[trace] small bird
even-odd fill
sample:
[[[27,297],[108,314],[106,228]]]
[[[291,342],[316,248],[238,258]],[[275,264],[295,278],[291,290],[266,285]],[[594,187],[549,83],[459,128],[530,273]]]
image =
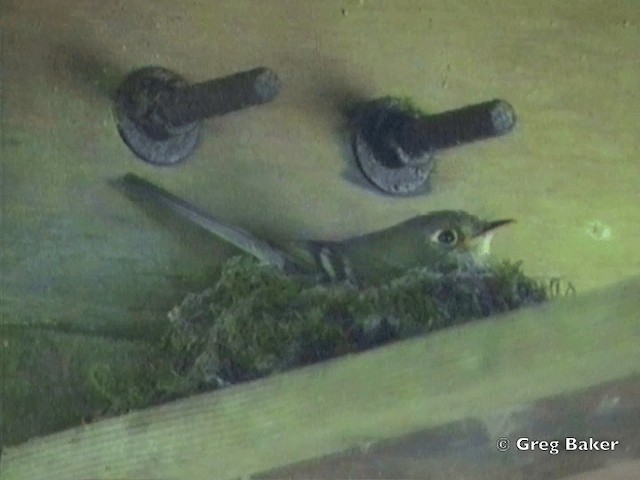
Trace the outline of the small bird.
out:
[[[337,241],[301,240],[279,245],[268,243],[239,228],[227,225],[205,212],[159,187],[129,172],[118,182],[133,194],[158,203],[265,263],[292,274],[316,275],[328,281],[348,281],[356,285],[370,285],[379,284],[392,279],[415,267],[423,267],[438,272],[444,267],[482,264],[482,259],[489,253],[490,243],[496,229],[515,220],[509,219],[485,221],[464,211],[444,210],[417,216],[395,225],[378,231]]]

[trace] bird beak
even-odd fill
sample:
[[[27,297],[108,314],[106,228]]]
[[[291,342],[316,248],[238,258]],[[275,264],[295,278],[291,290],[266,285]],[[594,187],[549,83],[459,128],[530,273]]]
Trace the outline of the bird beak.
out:
[[[502,226],[515,222],[513,219],[503,219],[494,221],[486,222],[482,227],[477,234],[470,238],[467,247],[469,250],[473,250],[476,255],[480,256],[484,256],[490,253],[490,244],[496,229]]]
[[[502,226],[515,222],[515,219],[502,219],[504,220],[499,220],[487,222],[485,224],[481,229],[476,235],[476,237],[485,235],[489,233]]]

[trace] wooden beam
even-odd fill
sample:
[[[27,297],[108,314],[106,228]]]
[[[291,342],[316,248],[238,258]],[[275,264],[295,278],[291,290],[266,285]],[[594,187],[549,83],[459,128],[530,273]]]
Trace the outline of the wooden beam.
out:
[[[52,480],[134,478],[191,479],[234,478],[434,426],[640,373],[640,276],[609,289],[445,331],[284,374],[65,431],[6,449],[0,461],[0,477],[6,480],[44,478]]]
[[[565,480],[626,480],[634,478],[637,478],[638,474],[640,471],[640,460],[629,461],[627,460],[621,460],[620,462],[607,467],[603,469],[581,473],[574,476],[566,477]]]

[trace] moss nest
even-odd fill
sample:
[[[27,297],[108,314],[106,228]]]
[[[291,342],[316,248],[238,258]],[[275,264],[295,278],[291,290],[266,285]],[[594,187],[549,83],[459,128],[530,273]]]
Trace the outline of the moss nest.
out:
[[[503,262],[497,265],[456,270],[448,273],[436,273],[417,268],[381,286],[358,289],[347,283],[319,284],[308,279],[287,276],[274,268],[259,264],[251,258],[242,256],[230,259],[225,265],[216,284],[201,293],[189,295],[169,313],[170,326],[164,341],[165,352],[182,390],[185,386],[192,392],[213,389],[266,376],[270,374],[350,353],[358,352],[386,343],[542,302],[561,293],[561,284],[557,279],[550,282],[536,281],[524,275],[520,263]]]

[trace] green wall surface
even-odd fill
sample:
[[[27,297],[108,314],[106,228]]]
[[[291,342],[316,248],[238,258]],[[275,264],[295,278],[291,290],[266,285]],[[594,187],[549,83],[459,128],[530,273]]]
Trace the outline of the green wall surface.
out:
[[[219,266],[234,250],[194,228],[164,214],[139,208],[108,183],[129,170],[154,182],[223,219],[265,236],[339,238],[380,228],[429,210],[466,209],[481,216],[518,219],[493,242],[497,258],[523,259],[525,272],[537,277],[564,276],[582,293],[618,282],[640,272],[638,206],[640,202],[639,70],[640,10],[634,1],[531,2],[527,0],[438,2],[430,0],[301,2],[296,0],[191,2],[157,1],[125,2],[4,0],[0,6],[2,102],[0,111],[2,196],[0,315],[2,327],[47,326],[73,333],[152,341],[163,330],[167,311],[188,293],[207,287]],[[431,194],[401,200],[381,195],[363,185],[353,165],[341,110],[347,100],[386,95],[408,96],[423,110],[437,112],[499,97],[511,102],[518,115],[518,125],[508,136],[441,152]],[[122,142],[115,128],[110,94],[129,70],[153,64],[176,70],[191,81],[200,81],[264,65],[279,73],[284,87],[273,103],[204,122],[200,148],[188,161],[172,168],[158,168],[140,162]],[[40,353],[35,347],[30,351],[36,366]]]

